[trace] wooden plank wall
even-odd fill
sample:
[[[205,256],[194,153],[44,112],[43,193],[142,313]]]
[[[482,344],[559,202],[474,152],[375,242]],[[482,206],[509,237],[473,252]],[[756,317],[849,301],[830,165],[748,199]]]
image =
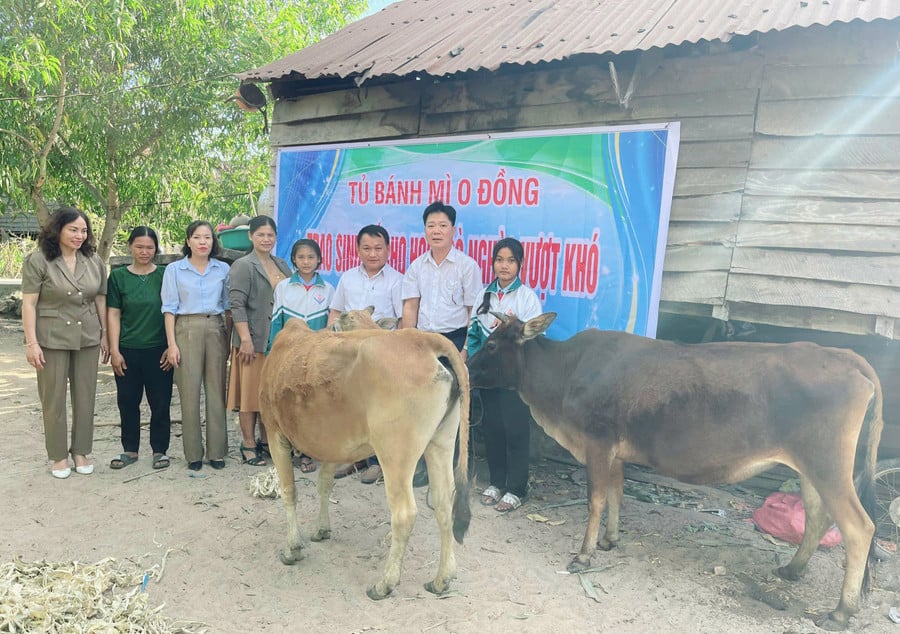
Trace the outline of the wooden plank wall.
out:
[[[897,289],[900,276],[900,67],[896,63],[896,26],[873,24],[797,30],[796,37],[766,37],[759,40],[764,63],[749,167],[726,297],[731,318],[761,323],[900,338],[900,327],[894,329],[894,320],[900,317]]]

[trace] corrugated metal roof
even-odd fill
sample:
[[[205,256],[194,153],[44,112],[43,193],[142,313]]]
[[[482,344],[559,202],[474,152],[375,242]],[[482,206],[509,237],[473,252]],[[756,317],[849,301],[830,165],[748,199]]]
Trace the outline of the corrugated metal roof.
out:
[[[282,59],[238,75],[242,80],[265,81],[293,76],[306,80],[356,77],[358,84],[373,77],[424,74],[437,77],[481,69],[494,70],[505,64],[520,65],[564,59],[579,54],[613,54],[708,40],[729,41],[733,36],[820,24],[900,18],[900,0],[404,0],[351,24],[319,42]]]

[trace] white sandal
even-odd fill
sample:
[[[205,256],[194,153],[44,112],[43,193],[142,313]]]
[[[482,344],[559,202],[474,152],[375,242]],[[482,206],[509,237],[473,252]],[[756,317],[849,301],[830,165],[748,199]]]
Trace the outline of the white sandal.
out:
[[[483,490],[482,495],[481,503],[486,506],[493,506],[499,502],[501,498],[501,491],[495,486],[492,485]]]
[[[522,500],[517,496],[510,492],[506,492],[495,507],[495,510],[501,513],[506,513],[518,509],[522,504]],[[506,504],[509,508],[497,508],[501,504]]]

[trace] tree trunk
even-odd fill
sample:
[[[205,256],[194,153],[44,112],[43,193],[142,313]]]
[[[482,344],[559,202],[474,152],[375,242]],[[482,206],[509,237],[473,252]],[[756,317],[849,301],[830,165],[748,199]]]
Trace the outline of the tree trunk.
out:
[[[119,198],[118,187],[115,175],[115,170],[110,166],[107,176],[107,183],[106,200],[104,204],[105,216],[103,229],[99,236],[98,243],[98,254],[104,262],[108,261],[109,255],[124,212]]]

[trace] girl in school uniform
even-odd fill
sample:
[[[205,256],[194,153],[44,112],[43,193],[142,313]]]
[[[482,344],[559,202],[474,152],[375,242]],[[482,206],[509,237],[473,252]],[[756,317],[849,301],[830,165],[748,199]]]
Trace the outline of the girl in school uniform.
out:
[[[527,492],[529,464],[531,417],[529,409],[521,400],[517,392],[503,389],[481,389],[480,393],[483,409],[484,432],[490,484],[482,493],[481,504],[493,506],[498,512],[505,513],[520,507]],[[541,304],[533,290],[523,285],[519,277],[524,255],[523,245],[515,238],[503,238],[494,245],[492,256],[492,264],[495,278],[484,292],[483,299],[472,319],[467,338],[468,358],[473,357],[500,322],[491,312],[502,313],[526,321],[541,314]]]
[[[273,313],[267,352],[269,352],[276,336],[290,318],[299,318],[304,320],[311,330],[323,330],[327,324],[330,306],[334,293],[334,287],[320,276],[317,271],[322,261],[321,251],[316,241],[311,239],[298,239],[292,247],[290,259],[296,270],[288,279],[283,280],[275,286],[273,300]],[[301,454],[299,467],[302,472],[307,473],[315,470],[316,466],[311,457]]]

